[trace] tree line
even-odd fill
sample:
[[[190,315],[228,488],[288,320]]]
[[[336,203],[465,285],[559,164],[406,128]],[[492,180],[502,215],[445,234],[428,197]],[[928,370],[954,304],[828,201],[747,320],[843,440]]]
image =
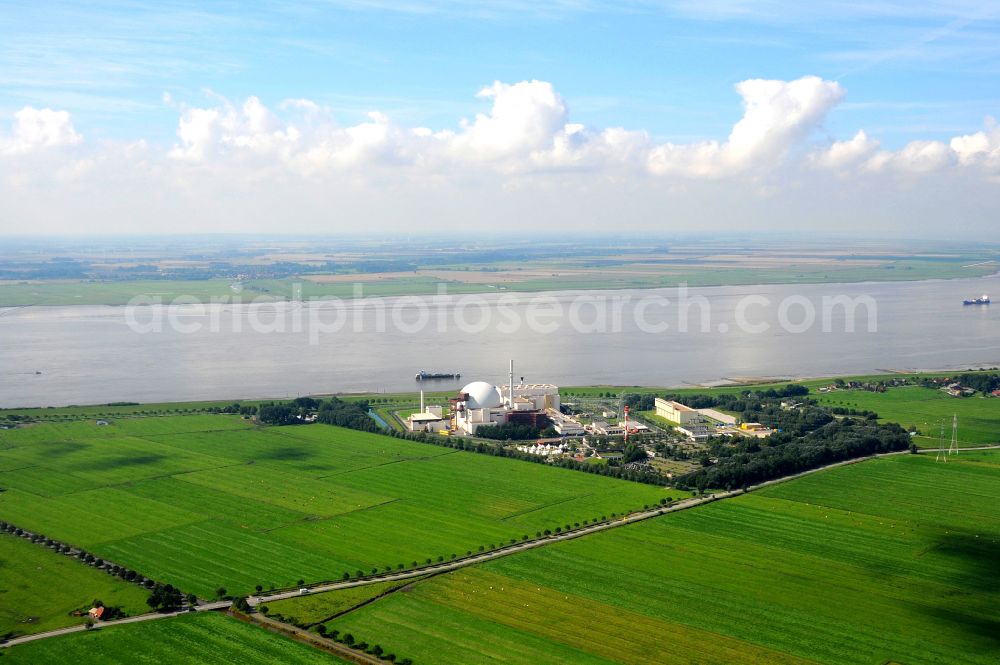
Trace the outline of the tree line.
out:
[[[261,404],[257,409],[257,419],[260,423],[274,425],[283,425],[302,424],[308,422],[307,418],[314,415],[317,422],[370,432],[380,431],[380,427],[369,415],[370,406],[367,401],[348,401],[333,397],[323,400],[307,397],[300,397],[288,402],[269,402]]]
[[[709,488],[736,489],[846,460],[882,453],[904,450],[910,446],[910,436],[898,424],[881,424],[874,421],[846,418],[841,420],[834,420],[804,434],[789,432],[778,432],[765,439],[743,439],[734,444],[717,441],[712,443],[709,454],[717,458],[718,462],[684,475],[677,479],[677,487],[682,489],[693,488],[704,490]]]

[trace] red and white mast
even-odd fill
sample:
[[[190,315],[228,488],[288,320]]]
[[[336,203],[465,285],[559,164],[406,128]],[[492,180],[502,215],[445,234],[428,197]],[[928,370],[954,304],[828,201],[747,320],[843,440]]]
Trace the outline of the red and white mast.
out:
[[[628,422],[629,408],[626,404],[623,409],[624,417],[624,443],[628,444],[627,443],[629,431]]]

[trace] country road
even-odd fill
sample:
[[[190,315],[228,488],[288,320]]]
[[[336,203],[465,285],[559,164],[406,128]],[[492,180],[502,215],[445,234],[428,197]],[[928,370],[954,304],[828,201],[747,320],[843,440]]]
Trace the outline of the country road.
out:
[[[303,587],[310,594],[369,585],[380,582],[404,580],[451,571],[555,543],[569,540],[638,522],[658,516],[687,509],[736,496],[813,474],[882,457],[912,454],[908,449],[843,461],[750,486],[746,489],[724,491],[683,500],[668,506],[661,506],[617,519],[503,547],[487,552],[412,570],[375,576],[357,580],[334,582]],[[8,647],[23,643],[88,630],[84,624],[11,639],[0,647]],[[124,624],[167,618],[185,614],[187,609],[173,612],[145,614],[97,624],[102,628]],[[254,607],[271,602],[303,596],[302,590],[294,590],[248,597],[248,603]],[[231,601],[216,601],[197,605],[196,611],[213,611],[231,607]],[[968,451],[1000,449],[1000,444],[957,449],[961,451]],[[947,449],[921,449],[918,454],[947,452]]]
[[[81,624],[60,629],[13,638],[0,645],[0,647],[9,647],[41,639],[79,632],[83,632],[89,630],[85,624]],[[104,622],[99,622],[90,630],[94,630],[108,626],[114,626],[172,617],[188,613],[188,609],[170,612],[150,613]],[[196,611],[212,611],[227,608],[231,605],[231,601],[218,601],[197,606]]]

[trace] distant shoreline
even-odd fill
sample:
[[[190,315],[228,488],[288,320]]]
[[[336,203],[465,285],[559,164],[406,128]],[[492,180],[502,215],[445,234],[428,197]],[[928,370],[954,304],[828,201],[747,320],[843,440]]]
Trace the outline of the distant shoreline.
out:
[[[744,387],[748,388],[773,386],[791,383],[817,384],[844,379],[861,380],[866,381],[905,376],[937,376],[961,373],[996,372],[1000,369],[992,364],[987,368],[985,364],[976,367],[964,366],[935,369],[883,369],[871,374],[849,374],[822,376],[774,376],[724,378],[710,384],[696,384],[686,383],[662,386],[598,384],[584,386],[560,385],[560,391],[597,390],[652,392],[657,391],[679,391],[687,393]],[[36,406],[0,406],[0,413],[90,410],[123,408],[138,411],[144,408],[185,406],[191,408],[226,405],[236,403],[254,404],[274,401],[278,402],[290,400],[294,397],[259,396],[255,397],[242,396],[184,401],[121,403],[76,404]],[[415,385],[413,391],[374,392],[362,391],[328,392],[298,395],[319,398],[337,397],[350,399],[370,397],[412,395],[416,398],[420,391],[420,385]],[[424,391],[427,397],[452,394],[451,390]]]
[[[788,281],[742,282],[691,285],[683,282],[671,285],[601,286],[597,285],[580,288],[563,288],[520,290],[509,288],[468,288],[468,284],[440,282],[425,292],[401,292],[376,294],[364,294],[359,297],[350,294],[339,295],[335,294],[312,296],[296,299],[261,294],[250,300],[228,300],[231,296],[215,296],[205,299],[196,297],[176,305],[170,301],[187,297],[180,293],[167,295],[142,293],[133,294],[131,298],[162,298],[164,302],[160,303],[118,301],[112,302],[0,303],[0,318],[10,311],[29,308],[47,309],[61,308],[104,307],[118,308],[125,307],[213,305],[230,306],[270,305],[284,303],[318,303],[338,301],[375,300],[410,297],[438,297],[437,288],[441,285],[451,288],[460,287],[457,291],[446,293],[446,297],[497,295],[524,297],[535,295],[545,295],[549,296],[587,293],[591,292],[604,293],[635,291],[673,290],[683,286],[692,291],[729,288],[758,288],[796,285],[805,287],[828,286],[846,286],[956,282],[963,280],[985,280],[1000,277],[1000,269],[992,273],[981,275],[942,277],[920,277],[913,279],[893,279],[879,280],[865,279],[853,281]],[[358,281],[363,288],[378,282]],[[97,282],[104,285],[125,284],[129,282]],[[13,284],[0,282],[0,298],[4,287]],[[191,285],[204,284],[192,280]],[[965,294],[961,297],[969,297],[975,294]]]

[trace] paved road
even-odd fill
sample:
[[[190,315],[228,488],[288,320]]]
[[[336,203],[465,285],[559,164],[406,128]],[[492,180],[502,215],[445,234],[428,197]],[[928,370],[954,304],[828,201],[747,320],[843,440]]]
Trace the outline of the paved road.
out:
[[[84,624],[73,626],[11,639],[4,643],[0,647],[8,647],[45,638],[54,637],[67,634],[86,631],[88,627]],[[110,621],[96,622],[95,628],[142,622],[147,621],[172,617],[188,613],[188,609],[179,611],[150,613]],[[218,601],[199,605],[196,611],[212,611],[227,608],[231,605],[231,601]]]
[[[752,491],[823,471],[862,462],[873,458],[912,454],[907,450],[879,454],[867,457],[843,461],[750,486],[745,490],[725,491],[679,501],[668,507],[658,507],[608,522],[579,528],[572,531],[519,543],[488,552],[417,569],[358,580],[336,582],[305,587],[310,594],[369,585],[378,582],[404,580],[454,570],[558,542],[564,541],[642,521],[659,515],[688,509],[715,501],[733,497]],[[86,630],[85,625],[81,625],[12,639],[0,646],[5,647],[32,641]],[[300,589],[263,595],[248,597],[248,603],[252,606],[302,596]],[[173,617],[186,612],[153,613],[112,621],[99,623],[101,627]],[[230,601],[218,601],[199,605],[196,611],[209,611],[225,609],[231,605]],[[1000,449],[1000,445],[958,449],[964,451]],[[921,449],[921,454],[938,453],[939,449]]]

